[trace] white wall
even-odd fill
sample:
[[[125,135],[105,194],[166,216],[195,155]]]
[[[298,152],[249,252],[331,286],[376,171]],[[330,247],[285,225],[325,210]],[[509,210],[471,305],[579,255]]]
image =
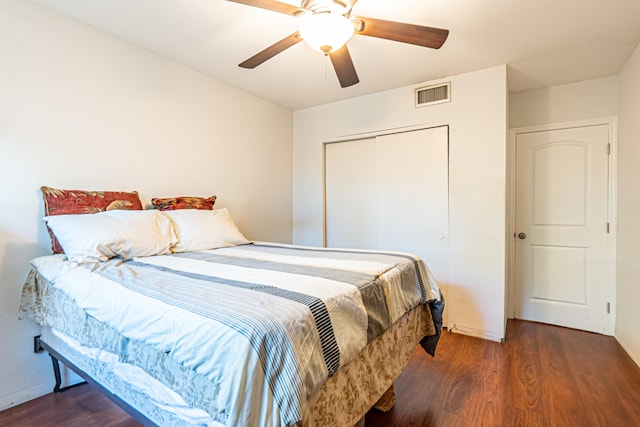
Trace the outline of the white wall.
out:
[[[452,77],[441,81],[451,81],[452,102],[418,108],[414,107],[414,86],[410,86],[294,112],[294,242],[298,244],[323,245],[322,171],[323,167],[322,142],[352,135],[406,127],[441,125],[450,125],[449,204],[449,246],[450,250],[448,315],[450,327],[457,331],[496,340],[504,338],[505,312],[505,207],[507,107],[506,66],[492,68]]]
[[[619,74],[619,103],[618,212],[617,269],[617,297],[616,338],[638,365],[640,365],[640,333],[637,328],[640,324],[640,311],[638,307],[640,300],[640,233],[640,224],[638,212],[640,212],[640,193],[637,188],[640,178],[640,44]]]
[[[509,127],[514,128],[568,122],[617,116],[618,107],[618,80],[616,76],[609,77],[547,87],[535,90],[519,92],[510,94],[509,107]]]
[[[0,390],[0,410],[52,390],[53,377],[48,356],[32,354],[32,338],[39,330],[33,322],[16,320],[20,291],[31,258],[49,253],[49,241],[41,219],[44,213],[39,186],[100,190],[138,190],[145,204],[151,197],[177,195],[218,196],[218,206],[228,208],[249,239],[292,242],[292,113],[191,70],[23,0],[0,0],[0,193],[6,205],[0,212]]]

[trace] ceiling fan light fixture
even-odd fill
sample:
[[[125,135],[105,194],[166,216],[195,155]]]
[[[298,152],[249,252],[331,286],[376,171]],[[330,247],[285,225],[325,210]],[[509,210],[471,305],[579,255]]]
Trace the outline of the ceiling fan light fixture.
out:
[[[349,19],[342,15],[329,12],[324,12],[304,16],[301,20],[299,28],[299,33],[302,39],[313,49],[326,54],[334,52],[342,47],[354,34],[354,28],[353,24]]]

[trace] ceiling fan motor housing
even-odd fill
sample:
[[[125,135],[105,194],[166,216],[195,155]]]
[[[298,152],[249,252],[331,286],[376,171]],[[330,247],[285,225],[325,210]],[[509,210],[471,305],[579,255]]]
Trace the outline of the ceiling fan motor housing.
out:
[[[301,4],[301,8],[309,11],[314,14],[319,13],[331,12],[343,15],[349,13],[355,1],[351,0],[302,0]]]

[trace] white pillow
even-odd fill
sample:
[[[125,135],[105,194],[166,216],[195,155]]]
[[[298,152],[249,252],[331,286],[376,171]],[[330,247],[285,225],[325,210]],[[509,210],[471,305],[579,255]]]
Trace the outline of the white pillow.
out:
[[[93,214],[80,214],[47,216],[44,219],[57,238],[69,260],[77,262],[86,262],[105,261],[113,257],[121,257],[127,259],[139,256],[149,256],[167,254],[177,241],[171,222],[157,210],[111,210]]]
[[[224,209],[208,210],[186,209],[167,211],[162,211],[163,214],[170,218],[174,226],[178,242],[172,249],[172,252],[188,252],[240,245],[251,243],[242,234],[232,219],[228,210]]]

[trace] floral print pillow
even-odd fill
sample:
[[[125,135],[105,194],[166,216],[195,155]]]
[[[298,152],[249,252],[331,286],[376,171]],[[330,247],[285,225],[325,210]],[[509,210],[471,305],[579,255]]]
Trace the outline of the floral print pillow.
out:
[[[184,196],[169,198],[152,198],[151,202],[154,208],[163,211],[171,210],[188,209],[208,210],[212,210],[216,200],[216,196],[212,196],[208,198]]]
[[[44,200],[44,204],[45,216],[50,216],[66,214],[87,214],[119,209],[120,210],[142,210],[143,208],[137,192],[97,191],[75,190],[64,190],[43,186],[41,189]],[[63,253],[63,249],[50,229],[48,228],[52,243],[52,250],[54,254]]]

